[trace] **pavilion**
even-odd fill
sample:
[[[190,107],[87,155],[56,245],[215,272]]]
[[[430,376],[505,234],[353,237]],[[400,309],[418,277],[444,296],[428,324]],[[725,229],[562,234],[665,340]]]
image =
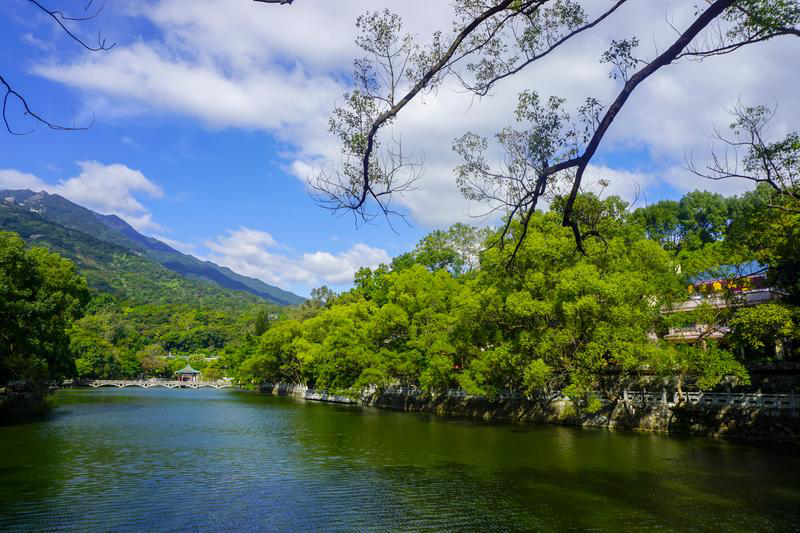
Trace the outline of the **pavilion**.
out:
[[[182,369],[175,372],[177,376],[178,381],[192,381],[190,382],[198,381],[200,372],[194,369],[188,364]]]

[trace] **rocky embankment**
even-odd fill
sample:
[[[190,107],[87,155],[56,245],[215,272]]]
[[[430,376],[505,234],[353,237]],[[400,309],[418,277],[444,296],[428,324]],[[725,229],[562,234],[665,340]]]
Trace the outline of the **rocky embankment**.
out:
[[[409,411],[429,412],[447,416],[462,416],[487,420],[528,421],[587,427],[657,432],[680,435],[696,435],[767,441],[800,443],[800,414],[795,410],[753,407],[657,404],[643,406],[623,401],[607,404],[595,413],[577,411],[569,400],[555,400],[546,404],[522,399],[513,399],[492,401],[477,397],[458,398],[446,397],[427,397],[385,393],[373,395],[366,403],[377,407]]]
[[[43,404],[47,396],[52,390],[50,386],[41,384],[21,383],[0,386],[0,411],[20,408],[37,407]]]
[[[719,406],[662,403],[653,405],[640,405],[627,401],[610,403],[593,413],[578,411],[569,400],[559,399],[548,402],[539,402],[521,398],[489,400],[481,397],[460,397],[378,391],[358,399],[311,390],[299,385],[271,384],[262,386],[262,392],[283,396],[293,396],[309,400],[366,405],[380,408],[413,412],[427,412],[442,416],[454,416],[493,421],[525,421],[577,426],[655,432],[679,435],[697,435],[763,441],[800,443],[800,412],[796,409],[759,407]]]

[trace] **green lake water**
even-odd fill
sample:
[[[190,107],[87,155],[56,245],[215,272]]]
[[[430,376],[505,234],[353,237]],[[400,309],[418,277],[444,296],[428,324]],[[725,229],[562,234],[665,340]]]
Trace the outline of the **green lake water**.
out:
[[[56,394],[51,411],[35,419],[0,423],[0,531],[516,531],[520,530],[685,531],[797,531],[800,527],[800,451],[799,447],[754,445],[697,438],[684,438],[536,425],[496,425],[365,408],[302,401],[231,390],[125,389],[66,390]]]

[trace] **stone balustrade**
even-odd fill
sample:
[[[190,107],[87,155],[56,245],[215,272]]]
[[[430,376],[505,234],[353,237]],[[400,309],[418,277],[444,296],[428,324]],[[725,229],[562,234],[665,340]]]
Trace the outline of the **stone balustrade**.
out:
[[[120,388],[131,387],[151,388],[154,387],[179,388],[199,388],[203,387],[222,388],[232,387],[232,383],[225,381],[188,381],[166,380],[85,380],[85,381],[75,383],[85,385],[95,388],[102,387],[116,387]]]

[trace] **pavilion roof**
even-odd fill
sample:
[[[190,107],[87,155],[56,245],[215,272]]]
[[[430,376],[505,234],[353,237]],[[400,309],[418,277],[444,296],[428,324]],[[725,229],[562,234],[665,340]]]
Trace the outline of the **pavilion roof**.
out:
[[[175,372],[181,374],[199,374],[200,372],[194,369],[188,364],[182,369]]]

